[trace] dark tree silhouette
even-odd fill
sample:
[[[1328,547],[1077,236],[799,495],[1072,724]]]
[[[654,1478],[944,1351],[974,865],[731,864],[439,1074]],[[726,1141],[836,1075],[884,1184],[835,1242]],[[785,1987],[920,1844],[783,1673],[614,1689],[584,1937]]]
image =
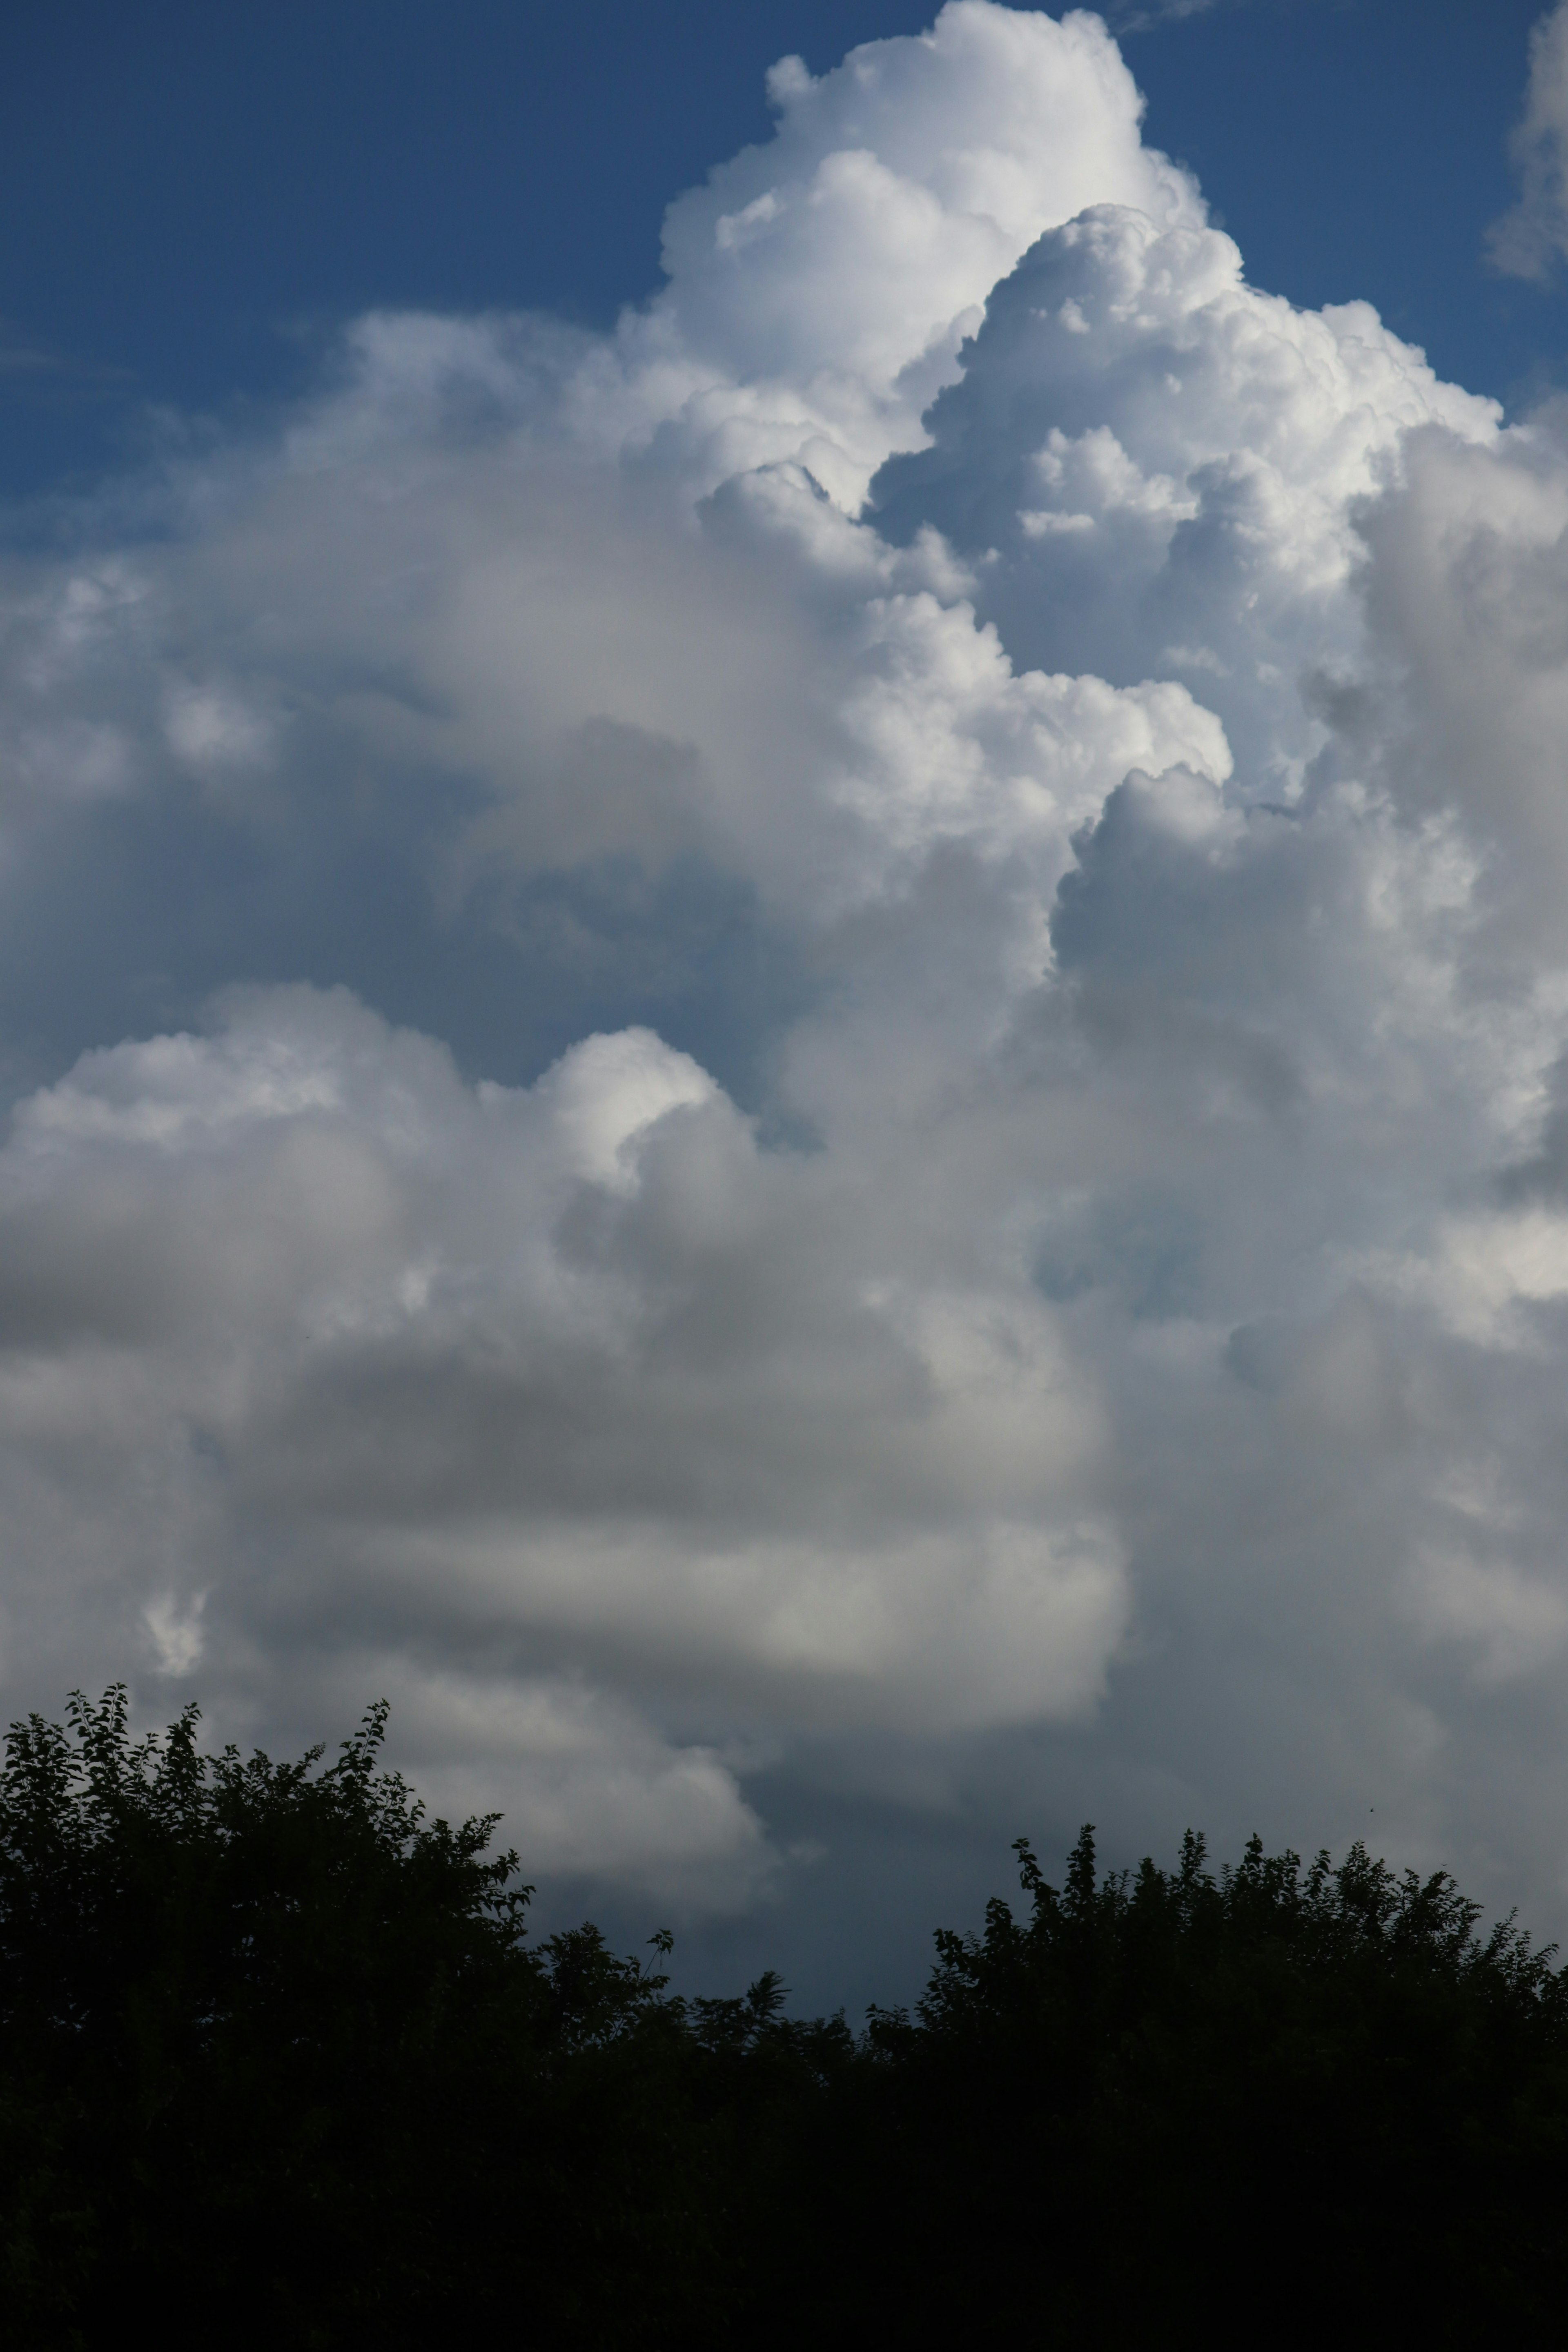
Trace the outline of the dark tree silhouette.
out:
[[[647,1963],[614,1955],[592,1926],[531,1944],[515,1854],[489,1851],[495,1821],[435,1822],[378,1759],[386,1709],[375,1706],[331,1764],[203,1752],[194,1707],[161,1737],[132,1740],[124,1691],[12,1727],[0,1771],[0,2277],[7,2341],[32,2347],[120,2346],[130,2324],[175,2345],[415,2346],[503,2332],[552,2347],[721,2347],[1014,2338],[1047,2347],[1419,2337],[1437,2346],[1557,2322],[1568,2273],[1568,1979],[1508,1921],[1489,1933],[1447,1874],[1398,1876],[1358,1846],[1340,1865],[1250,1848],[1217,1875],[1190,1834],[1176,1867],[1102,1877],[1086,1829],[1058,1890],[1020,1843],[1025,1915],[994,1900],[978,1934],[938,1933],[935,1970],[915,2011],[875,2011],[858,2040],[841,2020],[792,2021],[773,1972],[735,1999],[683,2000],[670,1990],[662,1930]]]
[[[325,1769],[318,1748],[295,1764],[199,1750],[194,1706],[162,1738],[131,1739],[123,1689],[96,1706],[77,1696],[62,1726],[33,1717],[10,1731],[0,1785],[0,2147],[7,2307],[36,2342],[118,2341],[128,2306],[148,2311],[170,2336],[307,2345],[429,2341],[432,2328],[513,2323],[522,2309],[544,2342],[645,2343],[720,2314],[736,2266],[715,2240],[724,2132],[699,2112],[705,2084],[692,2058],[742,2053],[777,2007],[777,1986],[764,1979],[748,2003],[702,2004],[689,2020],[661,1970],[613,1956],[591,1926],[528,1947],[515,1854],[487,1853],[494,1821],[431,1822],[400,1777],[376,1769],[386,1709],[378,1706]]]
[[[1024,1841],[1017,1845],[1028,1916],[993,1900],[981,1935],[938,1934],[936,1969],[915,2015],[872,2012],[873,2126],[886,2269],[874,2292],[887,2310],[923,2269],[920,2324],[955,2326],[983,2278],[994,2317],[1068,2343],[1155,2342],[1173,2326],[1280,2342],[1330,2327],[1342,2344],[1415,2328],[1433,2342],[1555,2313],[1568,2273],[1568,1986],[1510,1919],[1480,1937],[1478,1911],[1446,1874],[1397,1875],[1358,1844],[1341,1865],[1249,1845],[1239,1865],[1211,1874],[1201,1838],[1188,1832],[1177,1868],[1100,1877],[1086,1827],[1058,1891]]]

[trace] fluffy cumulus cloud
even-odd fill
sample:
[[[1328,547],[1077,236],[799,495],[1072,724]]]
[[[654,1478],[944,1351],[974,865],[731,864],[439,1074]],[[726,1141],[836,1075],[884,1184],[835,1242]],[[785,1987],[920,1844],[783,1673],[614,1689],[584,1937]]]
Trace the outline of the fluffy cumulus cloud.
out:
[[[1353,301],[1310,314],[1252,287],[1187,176],[1141,143],[1139,94],[1102,24],[952,0],[928,34],[772,75],[777,131],[670,207],[664,290],[603,338],[536,319],[366,318],[298,412],[116,488],[5,558],[0,853],[9,1128],[0,1155],[0,1675],[14,1707],[123,1670],[147,1713],[198,1690],[223,1733],[299,1738],[387,1691],[401,1757],[444,1805],[504,1805],[530,1874],[723,1914],[939,1846],[1093,1811],[1124,1844],[1181,1828],[1383,1842],[1562,1914],[1568,1865],[1554,1784],[1568,1706],[1568,852],[1560,758],[1568,705],[1568,459],[1551,418],[1509,428]]]

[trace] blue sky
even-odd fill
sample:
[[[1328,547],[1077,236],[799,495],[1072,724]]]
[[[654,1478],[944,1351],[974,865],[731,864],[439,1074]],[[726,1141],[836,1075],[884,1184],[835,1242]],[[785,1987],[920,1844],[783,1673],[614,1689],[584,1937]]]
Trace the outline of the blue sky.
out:
[[[147,404],[202,410],[300,386],[333,326],[370,304],[547,309],[601,325],[658,284],[659,221],[669,196],[769,126],[762,78],[773,58],[795,49],[819,71],[859,41],[921,30],[927,12],[902,0],[763,0],[742,10],[700,0],[675,8],[592,0],[567,10],[460,0],[438,10],[413,0],[240,1],[217,12],[185,0],[152,0],[135,11],[62,0],[9,12],[0,89],[0,316],[9,338],[0,481],[13,495],[49,488],[135,448]],[[1351,282],[1445,374],[1503,398],[1531,398],[1556,377],[1568,340],[1563,300],[1500,281],[1483,267],[1482,231],[1510,198],[1504,138],[1520,109],[1531,0],[1236,0],[1133,30],[1126,52],[1149,100],[1148,138],[1192,164],[1258,283],[1309,306],[1343,298]]]
[[[672,1918],[687,1980],[712,1986],[778,1964],[810,2003],[910,1991],[933,1921],[973,1916],[1022,1832],[1048,1853],[1092,1818],[1117,1862],[1203,1827],[1215,1844],[1378,1841],[1560,1933],[1568,1918],[1559,1762],[1568,1727],[1568,447],[1563,425],[1568,9],[1250,0],[1113,26],[994,5],[523,10],[280,5],[12,11],[0,59],[0,1706],[13,1712],[123,1675],[144,1723],[199,1696],[214,1736],[300,1746],[389,1696],[395,1758],[442,1809],[500,1808],[552,1921],[593,1911],[629,1937]]]

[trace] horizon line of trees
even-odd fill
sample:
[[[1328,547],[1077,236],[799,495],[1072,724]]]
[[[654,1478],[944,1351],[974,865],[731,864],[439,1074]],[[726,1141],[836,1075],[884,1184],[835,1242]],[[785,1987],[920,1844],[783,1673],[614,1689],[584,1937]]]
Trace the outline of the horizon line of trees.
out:
[[[1420,2336],[1436,2345],[1556,2320],[1568,2283],[1568,1974],[1509,1918],[1489,1929],[1447,1874],[1396,1874],[1358,1843],[1342,1863],[1248,1848],[1217,1874],[1190,1831],[1174,1866],[1102,1874],[1086,1826],[1057,1886],[1019,1839],[1022,1909],[994,1898],[977,1931],[937,1930],[931,1978],[914,2009],[872,2007],[865,2024],[790,2018],[775,1971],[730,1999],[673,1992],[663,1929],[649,1961],[616,1955],[592,1924],[531,1942],[516,1853],[490,1850],[500,1817],[431,1821],[405,1780],[379,1763],[387,1707],[374,1706],[332,1762],[202,1750],[193,1705],[163,1733],[133,1739],[123,1686],[11,1726],[0,1764],[0,2301],[9,2343],[55,2348],[118,2344],[132,2315],[171,2342],[408,2347],[502,2327],[554,2348],[933,2343],[1003,2331],[1041,2345],[1143,2345],[1198,2330],[1215,2343]]]

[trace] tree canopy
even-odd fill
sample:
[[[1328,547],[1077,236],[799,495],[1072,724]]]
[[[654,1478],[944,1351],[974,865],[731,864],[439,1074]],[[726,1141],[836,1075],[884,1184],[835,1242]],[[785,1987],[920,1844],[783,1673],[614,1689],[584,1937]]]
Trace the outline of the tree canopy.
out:
[[[1249,1848],[1217,1874],[1191,1833],[1174,1867],[1102,1875],[1086,1828],[1057,1888],[1021,1841],[1022,1914],[997,1898],[976,1933],[939,1932],[929,1988],[913,2011],[872,2010],[866,2026],[791,2019],[775,1973],[729,2000],[686,2000],[672,1991],[662,1930],[644,1960],[615,1955],[592,1926],[531,1942],[515,1853],[491,1851],[496,1819],[436,1822],[379,1756],[386,1709],[376,1706],[331,1762],[204,1751],[193,1706],[163,1735],[136,1739],[121,1688],[11,1727],[0,1771],[0,2255],[12,2341],[96,2347],[144,2311],[167,2337],[334,2347],[424,2343],[478,2327],[523,2330],[551,2347],[683,2347],[947,2337],[1001,2327],[1045,2344],[1145,2343],[1173,2328],[1289,2336],[1331,2324],[1342,2342],[1417,2324],[1434,2342],[1551,2315],[1568,2279],[1568,1978],[1509,1920],[1489,1930],[1447,1875],[1397,1874],[1358,1846],[1340,1864]]]

